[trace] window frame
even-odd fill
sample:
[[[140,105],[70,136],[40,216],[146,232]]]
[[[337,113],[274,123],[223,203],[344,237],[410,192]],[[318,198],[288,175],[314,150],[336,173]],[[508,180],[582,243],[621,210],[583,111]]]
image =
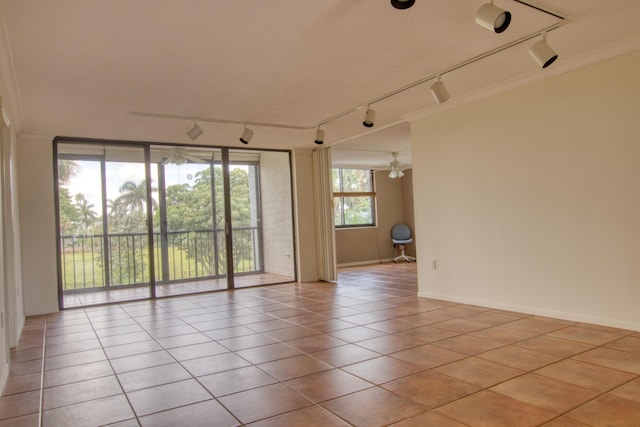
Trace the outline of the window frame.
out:
[[[332,170],[332,177],[334,170],[338,170],[341,190],[344,190],[343,185],[343,170],[355,170],[368,172],[371,191],[333,191],[333,198],[332,202],[334,219],[334,225],[335,229],[368,228],[373,228],[377,227],[377,203],[375,177],[374,171],[370,169],[348,168],[334,167]],[[370,197],[371,223],[353,224],[345,224],[344,205],[344,199],[353,197]],[[342,224],[337,224],[335,213],[335,208],[337,203],[341,203],[342,207],[341,212],[342,216],[341,220]]]

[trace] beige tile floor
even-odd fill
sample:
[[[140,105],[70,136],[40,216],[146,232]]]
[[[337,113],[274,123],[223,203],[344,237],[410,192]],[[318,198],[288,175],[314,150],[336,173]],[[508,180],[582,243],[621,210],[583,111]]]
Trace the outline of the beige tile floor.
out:
[[[387,264],[341,270],[337,284],[321,283],[291,284],[72,310],[28,319],[19,346],[11,352],[11,374],[0,402],[0,426],[133,426],[441,426],[640,426],[640,333],[624,330],[416,297],[415,264]]]

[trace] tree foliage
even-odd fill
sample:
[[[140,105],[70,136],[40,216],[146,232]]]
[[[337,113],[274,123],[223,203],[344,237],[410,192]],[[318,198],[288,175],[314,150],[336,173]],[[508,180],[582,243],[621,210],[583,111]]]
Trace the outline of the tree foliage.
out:
[[[176,184],[167,187],[167,201],[166,206],[167,226],[168,232],[189,231],[188,235],[181,232],[172,242],[188,255],[187,257],[202,264],[205,269],[213,274],[216,264],[219,271],[225,271],[226,263],[224,250],[224,207],[222,169],[219,165],[195,173],[194,185],[184,184]],[[236,266],[247,261],[246,247],[252,247],[253,242],[249,233],[237,231],[239,227],[252,227],[251,220],[252,207],[256,208],[250,197],[249,172],[244,168],[232,168],[229,175],[231,191],[231,212],[234,231],[234,258]],[[214,237],[217,241],[218,253],[214,250]],[[213,181],[211,174],[213,168]],[[256,260],[251,259],[252,264]]]
[[[212,165],[196,173],[192,184],[179,183],[167,186],[165,190],[164,210],[167,218],[160,218],[161,211],[158,207],[158,201],[152,198],[154,216],[152,225],[154,233],[158,236],[161,221],[165,223],[169,235],[168,244],[200,267],[197,275],[213,275],[226,270],[224,199],[222,166]],[[109,248],[108,255],[103,253],[100,238],[92,253],[100,267],[104,268],[106,255],[109,259],[111,284],[142,283],[148,275],[147,202],[147,184],[144,179],[138,182],[128,181],[123,183],[116,198],[107,201],[107,223]],[[73,241],[83,236],[101,235],[103,230],[103,219],[99,209],[82,194],[71,195],[68,186],[80,172],[80,163],[69,160],[59,160],[59,186],[60,228],[62,236],[74,236]],[[237,228],[257,226],[257,200],[251,185],[250,167],[236,167],[229,170],[230,187],[231,217],[233,226],[235,267],[248,264],[255,267],[253,229],[246,233]],[[162,239],[158,238],[156,244],[157,249]]]
[[[371,170],[351,169],[332,169],[332,178],[335,201],[334,206],[334,214],[335,224],[339,226],[360,225],[369,225],[374,223],[374,219],[373,214],[374,210],[373,205],[374,198],[373,191],[373,180]],[[371,193],[371,195],[351,195],[348,193]]]

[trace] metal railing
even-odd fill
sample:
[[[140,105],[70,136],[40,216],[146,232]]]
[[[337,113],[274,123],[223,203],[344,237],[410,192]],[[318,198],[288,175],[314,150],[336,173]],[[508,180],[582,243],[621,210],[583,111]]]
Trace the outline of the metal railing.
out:
[[[148,237],[146,233],[118,233],[105,236],[101,234],[65,236],[60,237],[61,269],[63,291],[86,290],[101,290],[112,287],[134,286],[149,283],[149,252]],[[221,277],[226,275],[226,255],[224,230],[213,231],[209,230],[174,231],[162,236],[158,233],[154,233],[154,251],[155,279],[157,283],[165,283]],[[234,273],[258,273],[262,271],[259,227],[239,227],[232,230]],[[106,243],[107,251],[103,250]]]

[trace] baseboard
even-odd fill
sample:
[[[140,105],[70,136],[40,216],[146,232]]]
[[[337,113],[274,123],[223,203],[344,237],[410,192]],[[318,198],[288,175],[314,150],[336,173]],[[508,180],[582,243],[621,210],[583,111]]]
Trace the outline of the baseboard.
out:
[[[19,341],[25,325],[26,319],[26,317],[22,316],[19,320],[18,326],[17,324],[16,327],[16,333],[15,338],[16,336],[16,341],[15,345],[17,346],[17,344]]]
[[[343,267],[349,267],[367,265],[385,263],[392,262],[394,258],[387,258],[389,259],[370,260],[345,263],[340,263],[336,265],[338,268]]]
[[[594,316],[581,313],[565,312],[535,307],[497,303],[493,301],[471,298],[467,298],[454,295],[442,294],[427,292],[418,292],[418,297],[436,299],[465,304],[475,305],[490,308],[548,317],[576,322],[588,323],[617,328],[636,331],[640,331],[640,323]]]
[[[0,375],[0,395],[2,395],[5,386],[8,379],[9,373],[9,365],[10,364],[6,363],[1,366]]]

